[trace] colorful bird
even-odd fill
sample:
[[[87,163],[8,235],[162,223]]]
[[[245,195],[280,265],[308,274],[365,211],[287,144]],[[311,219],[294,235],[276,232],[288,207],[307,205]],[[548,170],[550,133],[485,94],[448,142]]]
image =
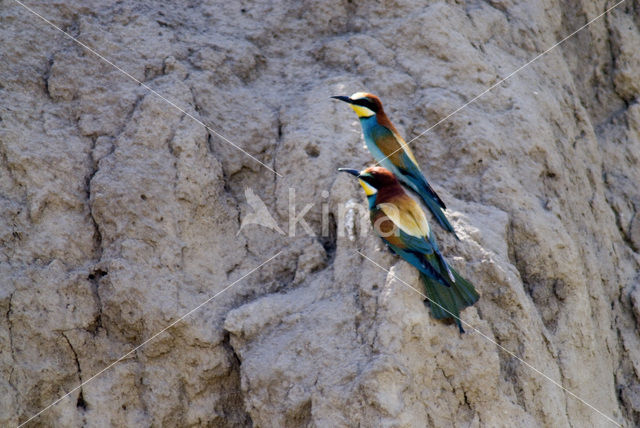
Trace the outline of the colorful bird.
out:
[[[374,158],[379,164],[389,170],[410,190],[417,193],[426,206],[443,228],[458,238],[452,226],[443,212],[446,208],[444,203],[428,183],[418,165],[416,158],[407,144],[398,132],[385,113],[380,99],[371,93],[358,92],[349,97],[345,96],[334,96],[331,97],[349,103],[359,118],[367,147]]]
[[[460,310],[472,305],[479,299],[479,295],[472,284],[457,273],[445,260],[438,247],[428,223],[424,212],[418,203],[406,192],[392,172],[383,167],[375,166],[361,171],[344,168],[338,169],[357,177],[364,190],[368,200],[371,222],[375,231],[393,252],[418,269],[426,290],[426,295],[430,303],[432,315],[437,319],[454,318],[461,332],[464,332],[459,318]]]

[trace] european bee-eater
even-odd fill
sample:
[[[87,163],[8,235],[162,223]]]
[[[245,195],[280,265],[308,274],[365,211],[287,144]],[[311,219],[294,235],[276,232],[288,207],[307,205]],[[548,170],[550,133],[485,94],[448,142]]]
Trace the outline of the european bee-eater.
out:
[[[411,190],[416,192],[441,226],[458,238],[453,228],[443,212],[446,206],[426,180],[411,149],[400,135],[385,113],[380,99],[371,93],[359,92],[349,96],[334,96],[333,98],[349,103],[359,118],[367,147],[374,158],[379,164],[389,170],[397,177],[399,181]]]
[[[446,262],[439,249],[424,212],[418,203],[406,192],[392,172],[382,167],[375,166],[368,168],[361,172],[353,169],[340,168],[339,170],[356,176],[364,190],[368,200],[371,221],[374,229],[393,252],[418,269],[426,290],[426,295],[429,299],[432,315],[437,319],[454,318],[461,332],[464,332],[459,318],[460,310],[472,305],[479,299],[479,295],[472,284],[461,276]]]

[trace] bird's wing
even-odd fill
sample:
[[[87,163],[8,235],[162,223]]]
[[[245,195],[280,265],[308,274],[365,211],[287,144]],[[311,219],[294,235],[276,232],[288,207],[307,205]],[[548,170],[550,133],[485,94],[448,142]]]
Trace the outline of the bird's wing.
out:
[[[447,209],[444,203],[427,181],[422,172],[415,161],[413,162],[410,160],[415,159],[412,154],[410,157],[406,152],[403,152],[400,157],[403,164],[397,167],[405,174],[404,178],[413,182],[418,188],[422,188],[432,199],[436,201],[438,205],[444,209]]]
[[[417,167],[418,163],[411,149],[407,143],[405,141],[398,133],[393,130],[391,130],[391,131],[401,147],[403,148],[404,152],[408,157],[411,162]]]
[[[403,151],[400,142],[403,141],[398,139],[397,135],[385,126],[380,125],[371,128],[371,136],[374,142],[384,157],[388,158],[392,164],[398,167],[403,167],[404,161],[402,157]],[[382,162],[382,159],[375,159],[379,162]]]
[[[399,239],[402,243],[405,251],[411,252],[421,256],[437,270],[443,277],[448,277],[451,282],[455,282],[455,279],[445,259],[444,259],[431,235],[429,226],[424,213],[418,204],[412,198],[407,195],[403,195],[395,198],[395,203],[386,202],[377,204],[378,208],[400,229],[400,234]]]
[[[442,266],[438,249],[434,242],[424,236],[417,236],[407,233],[396,224],[395,221],[400,221],[394,205],[388,203],[377,205],[381,209],[372,218],[375,227],[377,221],[381,221],[377,225],[382,233],[381,237],[392,251],[411,264],[424,274],[439,282],[446,287],[450,286],[450,274],[446,265]],[[387,221],[393,222],[397,229],[390,228]],[[391,213],[395,220],[394,222],[384,211]]]
[[[377,115],[377,123],[381,126],[376,130],[379,135],[375,136],[376,138],[394,140],[388,143],[389,152],[384,154],[389,157],[393,152],[397,151],[406,153],[411,161],[412,162],[417,165],[417,161],[411,150],[403,138],[399,134],[395,127],[384,113]]]
[[[426,253],[432,254],[434,250],[430,242],[426,240],[423,236],[416,236],[403,231],[398,225],[397,206],[391,203],[378,204],[372,212],[371,219],[372,224],[375,230],[390,247],[397,253],[396,248],[405,251],[411,251],[421,256]],[[385,214],[391,212],[391,216]]]
[[[401,248],[401,247],[390,243],[386,238],[382,238],[391,250],[393,252],[412,265],[420,271],[424,275],[433,280],[438,282],[441,285],[448,288],[452,285],[443,277],[436,267],[430,263],[423,255],[406,248]]]
[[[409,196],[404,194],[399,196],[392,202],[384,202],[377,205],[383,212],[400,230],[411,236],[424,239],[430,235],[430,229],[425,215],[418,204]]]
[[[376,144],[384,156],[388,157],[392,164],[398,168],[402,174],[398,177],[401,181],[406,180],[411,181],[414,186],[423,191],[441,207],[446,210],[445,204],[429,184],[420,169],[417,161],[411,149],[401,136],[395,131],[385,126],[378,126],[372,130],[372,135]]]

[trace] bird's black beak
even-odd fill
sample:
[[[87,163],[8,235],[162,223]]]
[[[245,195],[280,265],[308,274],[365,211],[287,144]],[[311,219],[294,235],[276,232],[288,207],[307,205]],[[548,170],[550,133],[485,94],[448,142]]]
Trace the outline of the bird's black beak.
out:
[[[340,100],[346,102],[350,104],[353,104],[354,102],[350,97],[346,96],[332,96],[331,98]]]
[[[357,177],[359,177],[360,173],[361,172],[355,169],[343,168],[338,168],[338,171],[348,173]]]

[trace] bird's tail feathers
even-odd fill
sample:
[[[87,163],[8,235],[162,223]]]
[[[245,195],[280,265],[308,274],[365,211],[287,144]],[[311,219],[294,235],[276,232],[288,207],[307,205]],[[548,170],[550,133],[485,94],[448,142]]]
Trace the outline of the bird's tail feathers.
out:
[[[479,295],[471,283],[458,274],[454,269],[450,269],[456,281],[449,287],[444,287],[441,282],[435,279],[421,273],[421,278],[425,287],[426,295],[430,303],[431,312],[433,317],[437,319],[442,319],[453,318],[462,333],[464,332],[460,319],[460,311],[465,308],[472,305],[479,299]]]
[[[452,270],[442,255],[437,249],[435,252],[441,272],[447,276],[449,280],[453,283],[455,283],[456,279],[454,275],[453,274]]]
[[[456,279],[455,284],[453,287],[455,291],[459,297],[463,305],[463,308],[470,306],[474,304],[478,301],[480,296],[473,284],[460,275],[457,271],[452,268],[451,267],[451,271]]]
[[[436,247],[434,252],[430,254],[425,254],[425,259],[427,260],[427,264],[435,271],[436,276],[440,278],[442,283],[448,287],[452,285],[456,282],[456,278],[452,270],[448,265],[446,261],[442,255]]]

